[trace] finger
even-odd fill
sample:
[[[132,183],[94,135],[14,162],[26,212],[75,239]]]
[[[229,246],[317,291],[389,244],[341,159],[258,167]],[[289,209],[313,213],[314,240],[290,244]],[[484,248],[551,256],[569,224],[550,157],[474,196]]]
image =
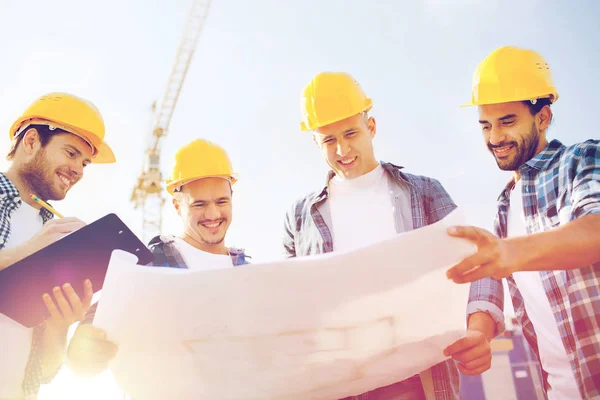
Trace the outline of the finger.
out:
[[[85,313],[89,310],[93,296],[94,293],[92,284],[91,280],[87,279],[84,282],[84,296],[82,300],[82,306]]]
[[[102,329],[92,325],[84,324],[80,324],[77,328],[73,337],[73,340],[84,339],[88,338],[98,340],[106,340],[107,336],[106,332]]]
[[[471,241],[478,245],[483,245],[489,243],[494,237],[492,234],[485,230],[480,228],[469,226],[454,226],[447,229],[447,232],[450,236],[460,238],[466,239]]]
[[[489,345],[485,343],[478,343],[480,344],[471,347],[463,351],[456,352],[452,356],[453,359],[464,364],[483,357],[491,357],[491,351]]]
[[[75,291],[69,283],[65,283],[63,286],[63,290],[70,304],[72,313],[74,317],[80,320],[83,319],[83,315],[84,313],[82,309],[82,305],[81,301],[79,297]]]
[[[453,279],[460,276],[476,270],[482,265],[489,263],[493,260],[493,254],[487,249],[483,249],[470,256],[464,259],[459,263],[453,266],[447,270],[446,274],[448,279]]]
[[[58,233],[70,233],[77,230],[81,228],[86,225],[79,222],[69,222],[71,223],[67,223],[56,225],[52,228]]]
[[[76,360],[91,361],[93,362],[113,359],[119,347],[114,343],[107,340],[86,339],[75,342],[71,342],[69,349],[69,357],[70,357]]]
[[[58,320],[62,319],[62,316],[52,298],[48,293],[44,293],[42,297],[47,309],[49,312],[52,319]]]
[[[481,339],[477,336],[465,336],[455,342],[449,346],[444,350],[444,356],[452,356],[456,354],[467,350],[481,343]]]
[[[467,343],[466,338],[463,337],[452,344],[446,348],[443,352],[444,356],[449,357],[447,356],[452,356],[458,352],[462,351],[468,347]]]
[[[462,275],[454,276],[451,278],[455,283],[460,284],[474,282],[487,277],[492,277],[494,273],[495,268],[493,263],[489,263],[480,266],[480,267],[470,272],[466,273]]]
[[[466,369],[463,365],[459,364],[458,363],[458,368],[463,374],[471,376],[479,375],[483,373],[489,369],[491,365],[490,366],[486,366],[471,370],[470,369]]]
[[[474,370],[478,369],[482,367],[489,366],[491,363],[491,357],[490,353],[485,355],[475,359],[473,359],[465,363],[461,363],[467,371],[468,370]]]
[[[72,321],[73,317],[71,307],[65,298],[62,291],[59,286],[53,289],[53,294],[57,305],[62,315],[62,318],[68,321]]]

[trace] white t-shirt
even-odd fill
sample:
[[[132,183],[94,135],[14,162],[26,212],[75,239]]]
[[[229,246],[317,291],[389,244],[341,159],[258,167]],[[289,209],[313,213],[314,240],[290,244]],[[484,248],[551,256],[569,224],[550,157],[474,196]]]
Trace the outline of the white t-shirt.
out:
[[[537,338],[540,357],[543,369],[548,373],[548,381],[551,387],[548,393],[549,400],[568,400],[580,398],[578,387],[571,368],[551,307],[543,286],[540,273],[536,271],[515,272],[513,276],[523,298],[526,312],[534,327]],[[518,181],[511,193],[507,224],[507,232],[509,237],[522,236],[526,235],[525,220],[523,210],[521,181]],[[558,280],[558,285],[564,285],[564,281]]]
[[[378,165],[373,171],[354,179],[342,180],[336,177],[332,178],[329,183],[330,193],[329,199],[330,205],[333,243],[335,251],[345,251],[352,250],[391,238],[397,234],[396,229],[389,179],[382,166]]]
[[[194,270],[204,270],[206,271],[233,267],[233,261],[229,255],[222,255],[209,253],[196,248],[189,244],[181,238],[175,238],[175,245],[182,255],[189,269]]]
[[[23,396],[22,385],[25,369],[30,352],[33,329],[25,327],[4,315],[0,313],[0,398],[18,398]],[[42,229],[43,225],[43,220],[38,210],[23,202],[11,215],[11,232],[7,242],[5,248],[13,248],[25,242]]]

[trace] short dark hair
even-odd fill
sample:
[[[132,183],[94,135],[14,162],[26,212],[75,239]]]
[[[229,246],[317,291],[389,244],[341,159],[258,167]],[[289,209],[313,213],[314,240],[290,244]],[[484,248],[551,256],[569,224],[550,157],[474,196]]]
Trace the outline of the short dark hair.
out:
[[[528,106],[531,115],[536,115],[543,107],[547,106],[551,106],[552,102],[550,98],[539,98],[534,104],[529,100],[523,101],[524,104]]]
[[[30,125],[22,132],[16,137],[12,139],[11,146],[9,152],[5,158],[10,161],[14,158],[18,146],[25,134],[29,129],[35,129],[38,134],[39,139],[40,137],[41,146],[44,147],[48,144],[54,134],[65,132],[59,129],[51,131],[49,127],[45,125]]]

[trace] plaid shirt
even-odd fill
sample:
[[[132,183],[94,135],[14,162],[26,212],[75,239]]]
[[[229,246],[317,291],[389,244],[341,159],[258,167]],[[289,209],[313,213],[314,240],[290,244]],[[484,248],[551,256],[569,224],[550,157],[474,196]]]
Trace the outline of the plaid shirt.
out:
[[[47,381],[42,382],[41,355],[41,346],[44,329],[43,324],[34,328],[30,354],[25,371],[25,377],[23,383],[23,390],[26,399],[36,398],[41,383],[48,383],[56,374],[52,375]],[[12,182],[2,173],[0,173],[0,251],[4,248],[11,234],[11,214],[22,205],[22,200],[19,192]],[[48,221],[53,218],[53,214],[41,207],[40,212],[44,225]]]
[[[523,191],[523,210],[528,234],[546,231],[587,215],[600,213],[600,142],[592,139],[566,148],[557,140],[552,140],[544,150],[519,168]],[[600,399],[600,263],[578,269],[558,271],[544,271],[540,273],[544,288],[554,314],[557,325],[583,399]],[[507,279],[516,316],[531,347],[539,355],[535,330],[526,312],[523,298],[512,276]],[[507,237],[507,216],[511,191],[515,182],[511,180],[498,198],[498,211],[495,222],[495,233],[502,238]],[[502,287],[500,282],[491,278],[478,282],[482,292],[492,287]],[[547,374],[543,371],[544,379],[547,383]],[[565,281],[564,285],[559,285],[557,281]]]
[[[286,256],[292,257],[333,252],[333,239],[326,221],[328,216],[322,214],[319,209],[326,201],[329,195],[327,186],[320,191],[313,193],[296,202],[286,216],[283,243]],[[382,166],[398,186],[408,185],[410,192],[413,230],[436,222],[442,219],[457,207],[449,195],[438,181],[431,178],[402,173],[399,166],[382,162]],[[422,377],[431,372],[433,397],[437,400],[459,399],[460,395],[458,371],[453,360],[450,359],[433,367],[427,372],[422,373]],[[385,388],[381,388],[352,398],[358,400],[390,396],[396,399],[402,399],[401,394],[405,394],[414,388],[415,379],[418,383],[419,375]],[[489,312],[495,319],[499,327],[503,330],[504,317],[501,309],[481,296],[471,308],[470,312],[481,311]],[[396,220],[402,218],[401,213],[402,204],[397,204],[394,197],[394,214]],[[331,171],[328,176],[327,184],[333,175]]]

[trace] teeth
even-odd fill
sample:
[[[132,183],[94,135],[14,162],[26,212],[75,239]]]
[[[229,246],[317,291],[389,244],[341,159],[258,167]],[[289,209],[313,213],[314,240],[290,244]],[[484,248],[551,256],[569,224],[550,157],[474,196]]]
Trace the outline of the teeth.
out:
[[[216,222],[218,223],[204,224],[203,224],[205,227],[210,228],[215,228],[219,226],[220,224],[220,222]]]
[[[340,160],[340,163],[344,164],[342,165],[347,165],[352,163],[356,158],[352,158],[354,159],[346,160]]]
[[[59,175],[59,177],[64,184],[68,187],[69,187],[71,183],[68,179],[61,175]]]

